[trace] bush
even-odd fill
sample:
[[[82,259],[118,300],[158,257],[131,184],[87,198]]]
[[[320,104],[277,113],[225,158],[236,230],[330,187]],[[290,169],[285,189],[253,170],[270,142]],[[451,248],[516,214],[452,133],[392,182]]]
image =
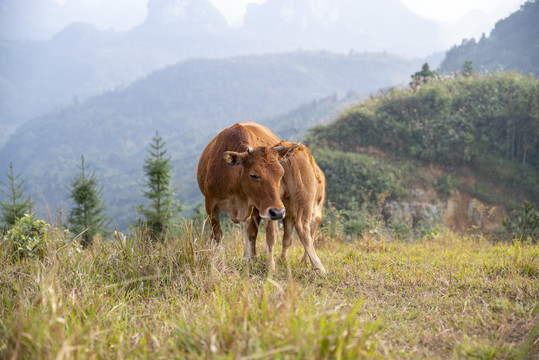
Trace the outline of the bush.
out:
[[[25,214],[22,218],[17,220],[14,227],[7,233],[2,242],[2,248],[7,248],[8,253],[13,261],[20,260],[27,258],[43,258],[45,249],[45,242],[47,226],[48,226],[46,222],[42,220],[37,220],[33,215]]]
[[[518,237],[532,240],[533,242],[537,242],[539,238],[539,212],[535,210],[535,204],[525,201],[522,205],[520,209],[512,212],[510,217],[505,218],[502,223],[505,231],[514,234]]]
[[[438,179],[434,185],[438,193],[446,197],[451,196],[460,185],[459,179],[449,174],[445,174]]]

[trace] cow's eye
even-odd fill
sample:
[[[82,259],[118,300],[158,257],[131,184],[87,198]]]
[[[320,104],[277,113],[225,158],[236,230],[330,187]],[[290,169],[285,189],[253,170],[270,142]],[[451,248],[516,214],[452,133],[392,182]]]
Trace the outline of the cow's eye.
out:
[[[250,174],[250,177],[255,180],[259,180],[260,178],[260,177],[254,174]]]

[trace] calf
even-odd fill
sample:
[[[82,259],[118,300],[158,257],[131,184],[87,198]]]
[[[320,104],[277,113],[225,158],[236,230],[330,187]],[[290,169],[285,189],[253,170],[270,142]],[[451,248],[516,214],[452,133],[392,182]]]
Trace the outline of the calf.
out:
[[[290,147],[299,145],[297,151],[282,163],[285,173],[283,178],[284,188],[282,198],[286,211],[286,216],[283,220],[284,227],[282,258],[286,258],[286,253],[292,242],[292,234],[294,227],[304,247],[304,261],[308,258],[315,269],[325,273],[325,269],[315,251],[313,244],[316,232],[321,220],[325,195],[325,177],[322,171],[318,166],[308,148],[304,145],[281,141],[278,146]]]

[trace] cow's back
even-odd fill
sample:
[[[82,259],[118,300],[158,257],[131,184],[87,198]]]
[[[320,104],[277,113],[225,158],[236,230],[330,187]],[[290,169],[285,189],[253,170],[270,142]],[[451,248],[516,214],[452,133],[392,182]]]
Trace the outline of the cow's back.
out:
[[[273,146],[280,140],[266,127],[248,120],[241,123],[237,123],[225,129],[214,138],[206,147],[200,157],[197,170],[197,181],[200,189],[205,197],[222,198],[230,194],[236,194],[241,191],[241,184],[239,180],[240,168],[233,168],[227,165],[223,158],[223,153],[227,151],[244,152],[250,147],[265,146]]]

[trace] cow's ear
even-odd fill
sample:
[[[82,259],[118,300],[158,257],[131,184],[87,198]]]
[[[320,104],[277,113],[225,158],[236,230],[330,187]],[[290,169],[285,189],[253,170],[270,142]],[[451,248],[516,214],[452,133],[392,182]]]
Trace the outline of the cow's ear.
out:
[[[230,166],[233,167],[241,164],[242,160],[242,158],[241,154],[236,152],[231,151],[227,151],[223,153],[223,158],[226,163]]]
[[[282,162],[288,159],[288,158],[302,145],[298,143],[287,147],[283,146],[279,146],[275,147],[279,154],[279,161]]]

